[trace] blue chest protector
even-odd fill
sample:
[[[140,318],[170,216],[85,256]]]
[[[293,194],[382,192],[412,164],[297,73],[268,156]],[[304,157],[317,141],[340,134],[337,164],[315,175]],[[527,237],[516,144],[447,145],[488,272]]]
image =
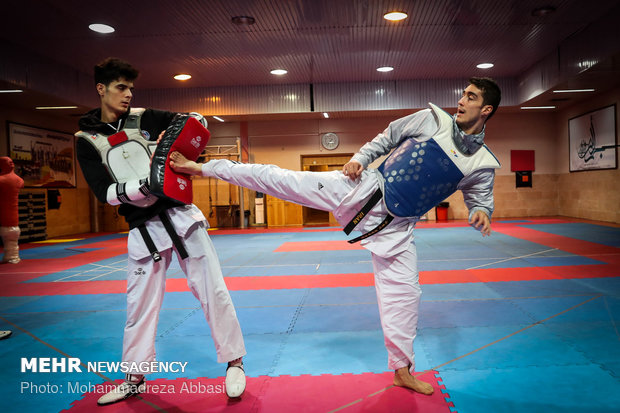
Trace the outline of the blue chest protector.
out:
[[[459,183],[464,177],[480,169],[499,168],[500,164],[488,148],[484,145],[476,153],[469,155],[463,154],[456,146],[453,141],[453,120],[451,116],[437,106],[429,104],[438,124],[438,129],[434,136],[423,142],[410,138],[406,140],[388,156],[378,169],[384,178],[384,199],[387,209],[392,215],[400,217],[419,217],[456,191]]]

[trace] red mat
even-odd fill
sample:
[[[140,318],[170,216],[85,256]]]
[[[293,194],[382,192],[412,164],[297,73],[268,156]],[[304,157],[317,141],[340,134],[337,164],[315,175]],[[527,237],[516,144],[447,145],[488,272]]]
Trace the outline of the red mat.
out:
[[[364,249],[359,243],[351,244],[343,240],[336,240],[332,241],[317,241],[295,242],[285,242],[273,251],[276,252],[309,251],[326,251],[349,250],[362,250]]]
[[[435,389],[433,396],[425,396],[403,388],[392,386],[393,372],[377,374],[372,373],[311,376],[307,375],[247,378],[247,387],[242,399],[230,401],[224,393],[223,378],[208,379],[208,378],[170,380],[160,379],[148,381],[149,392],[122,402],[101,408],[107,413],[132,412],[137,413],[158,411],[191,413],[196,412],[267,412],[271,413],[290,412],[329,412],[336,411],[348,413],[355,412],[406,412],[449,413],[452,404],[445,400],[446,395],[440,391],[445,387],[438,383],[437,372],[431,371],[417,377],[432,384]],[[74,402],[72,408],[63,411],[73,413],[97,411],[96,401],[101,394],[94,391],[83,395],[82,399]]]
[[[227,229],[217,228],[209,229],[209,235],[229,235],[265,233],[272,233],[311,232],[327,232],[342,231],[341,227],[318,228],[314,229],[310,227],[305,227],[300,226],[296,227],[286,227],[264,228],[251,228],[247,229],[225,228]]]
[[[90,264],[127,253],[127,238],[120,238],[111,240],[96,242],[82,245],[77,249],[97,249],[93,251],[86,251],[72,256],[68,258],[23,259],[17,264],[6,264],[0,265],[0,274],[3,278],[8,275],[26,275],[31,274],[33,278],[43,275],[67,270],[75,268],[79,266]]]
[[[420,284],[440,284],[541,280],[610,277],[620,276],[620,264],[592,265],[514,268],[428,271],[420,272]],[[372,273],[353,273],[351,274],[340,274],[269,276],[225,277],[225,281],[230,291],[245,291],[250,290],[353,287],[361,287],[374,286],[374,277]],[[27,283],[20,283],[19,277],[10,279],[3,277],[1,283],[0,296],[32,296],[126,293],[126,280],[109,280]],[[186,278],[173,278],[166,281],[166,292],[182,292],[189,291]]]
[[[516,238],[526,240],[537,244],[559,249],[573,254],[605,262],[617,262],[620,253],[620,249],[610,246],[549,233],[533,229],[515,226],[494,228],[494,231]]]
[[[620,249],[590,242],[547,233],[507,223],[494,225],[495,231],[514,237],[601,261],[608,264],[564,266],[458,270],[426,271],[420,273],[420,284],[430,284],[515,281],[606,277],[620,276]],[[82,248],[97,248],[97,250],[85,252],[66,259],[25,259],[17,265],[0,265],[0,296],[33,296],[120,293],[126,293],[126,281],[122,280],[23,283],[47,274],[70,269],[120,255],[126,253],[126,238],[84,244]],[[229,290],[293,289],[304,288],[353,287],[374,286],[374,279],[371,273],[230,277],[225,278]],[[357,250],[363,247],[349,244],[345,241],[315,241],[311,242],[286,242],[275,251]],[[167,291],[189,291],[185,278],[167,280]],[[297,227],[270,231],[260,230],[260,232],[297,232]],[[457,226],[466,225],[462,223],[450,223],[445,225]],[[559,220],[546,220],[550,222],[559,222]]]

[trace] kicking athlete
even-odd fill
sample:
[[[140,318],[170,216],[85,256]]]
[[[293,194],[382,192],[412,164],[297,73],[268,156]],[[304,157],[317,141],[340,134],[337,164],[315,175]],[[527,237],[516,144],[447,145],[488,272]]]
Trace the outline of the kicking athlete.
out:
[[[228,362],[225,383],[228,397],[238,397],[244,392],[246,381],[241,358],[246,354],[242,333],[230,295],[225,284],[216,252],[207,232],[208,224],[201,211],[194,204],[181,206],[171,200],[154,196],[149,190],[150,154],[157,138],[173,121],[175,113],[149,109],[129,109],[135,81],[139,72],[128,63],[116,58],[108,58],[95,67],[95,84],[102,106],[89,112],[79,120],[80,130],[77,134],[77,157],[87,183],[99,201],[115,206],[120,205],[119,212],[129,224],[128,248],[127,319],[124,331],[122,359],[130,365],[144,365],[155,360],[155,341],[157,324],[165,290],[166,271],[171,263],[174,250],[193,294],[200,302],[214,341],[218,362]],[[144,375],[150,372],[145,370],[127,373],[124,382],[98,400],[98,404],[103,405],[118,402],[144,390]],[[202,121],[206,128],[206,122],[200,114],[189,114]]]
[[[360,149],[344,167],[343,171],[315,172],[285,170],[273,165],[244,164],[223,160],[215,160],[202,164],[189,161],[177,151],[171,154],[170,166],[178,172],[216,178],[312,208],[331,211],[348,235],[356,226],[364,235],[348,242],[361,241],[361,245],[371,252],[381,321],[388,355],[388,366],[395,371],[393,383],[427,395],[433,393],[433,387],[412,375],[415,366],[413,344],[416,334],[421,289],[419,285],[416,249],[412,230],[420,216],[457,190],[461,190],[469,213],[469,223],[485,236],[491,233],[490,221],[494,206],[493,195],[494,169],[500,167],[499,162],[483,143],[486,121],[493,115],[500,103],[501,91],[495,82],[488,78],[471,78],[458,103],[457,113],[452,117],[435,105],[390,123],[388,127]],[[366,169],[372,161],[393,151],[378,169]]]

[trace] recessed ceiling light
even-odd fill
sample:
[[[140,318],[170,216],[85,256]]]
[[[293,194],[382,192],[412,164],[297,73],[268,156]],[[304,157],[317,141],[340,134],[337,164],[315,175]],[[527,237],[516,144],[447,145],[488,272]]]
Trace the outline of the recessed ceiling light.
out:
[[[192,78],[192,76],[188,74],[178,74],[174,76],[174,79],[181,81],[183,81],[188,80]]]
[[[540,7],[535,9],[531,11],[532,16],[537,17],[543,17],[548,15],[552,13],[556,10],[555,7],[551,6],[543,6],[545,7]]]
[[[34,108],[38,110],[46,110],[65,109],[75,109],[79,107],[77,106],[38,106]]]
[[[578,62],[577,66],[578,66],[579,69],[584,70],[588,69],[595,65],[599,63],[598,60],[594,59],[592,60],[586,60]]]
[[[522,109],[527,110],[546,109],[554,109],[557,107],[555,106],[524,106],[520,108]]]
[[[250,16],[235,16],[231,18],[232,22],[237,25],[247,25],[247,26],[251,25],[255,23],[255,18],[254,18]]]
[[[275,69],[270,71],[271,74],[280,76],[288,73],[288,71],[284,69]]]
[[[17,89],[11,89],[9,90],[0,90],[0,93],[19,93],[23,92],[23,90]]]
[[[386,66],[382,67],[378,67],[376,70],[380,72],[389,72],[394,70],[394,68],[389,66]]]
[[[217,116],[212,116],[213,118],[221,122],[225,122],[223,119]]]
[[[323,112],[323,117],[325,118],[329,118],[329,114],[327,112]]]
[[[494,67],[494,64],[490,63],[481,63],[476,66],[476,67],[482,69],[486,69]]]
[[[114,28],[110,26],[105,24],[95,23],[96,24],[91,24],[89,25],[89,29],[96,32],[105,34],[114,32],[115,30]]]
[[[596,90],[594,89],[568,89],[564,90],[553,90],[553,93],[573,93],[588,92],[592,92]]]
[[[398,21],[403,20],[409,16],[406,13],[398,11],[393,11],[395,12],[389,12],[385,14],[384,14],[383,18],[387,20],[394,21]]]

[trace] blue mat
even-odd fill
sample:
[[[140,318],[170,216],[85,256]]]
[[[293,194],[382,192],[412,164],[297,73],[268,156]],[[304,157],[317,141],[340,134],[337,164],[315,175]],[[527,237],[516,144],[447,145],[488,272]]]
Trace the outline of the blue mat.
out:
[[[449,363],[439,369],[462,370],[517,367],[543,365],[587,365],[591,362],[580,352],[575,349],[560,337],[555,335],[545,326],[537,325],[522,331],[527,325],[509,327],[505,326],[446,328],[426,328],[422,330],[420,335],[424,337],[424,349],[435,366]]]
[[[618,381],[610,376],[602,369],[593,364],[583,366],[532,366],[501,369],[496,368],[461,371],[441,369],[440,376],[450,395],[448,401],[453,401],[455,410],[461,413],[494,413],[499,411],[509,413],[535,412],[540,413],[590,412],[599,413],[606,413],[618,410],[620,403],[620,392],[618,392]]]
[[[524,227],[557,235],[605,245],[620,248],[620,228],[610,227],[584,223],[565,223],[563,224],[550,224],[528,225],[523,225]]]

